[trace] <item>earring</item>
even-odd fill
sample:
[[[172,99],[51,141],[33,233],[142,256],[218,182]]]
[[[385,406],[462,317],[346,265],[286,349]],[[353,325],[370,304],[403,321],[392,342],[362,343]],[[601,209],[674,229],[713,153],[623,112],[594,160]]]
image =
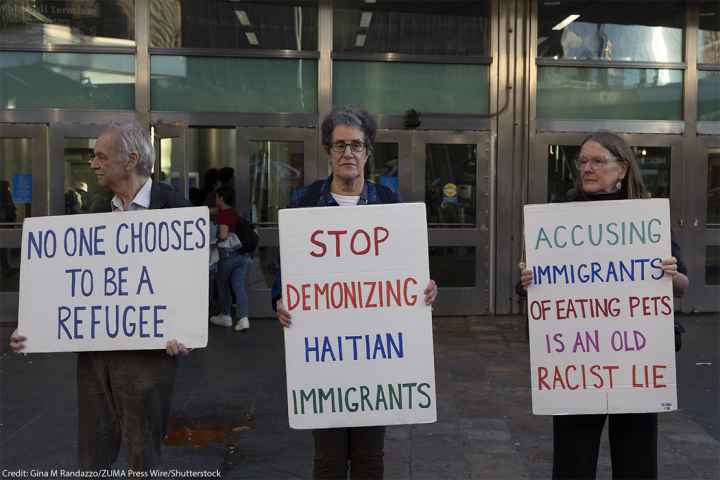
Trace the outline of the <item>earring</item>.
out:
[[[622,179],[619,179],[617,183],[616,184],[616,189],[617,191],[621,191],[622,187]]]

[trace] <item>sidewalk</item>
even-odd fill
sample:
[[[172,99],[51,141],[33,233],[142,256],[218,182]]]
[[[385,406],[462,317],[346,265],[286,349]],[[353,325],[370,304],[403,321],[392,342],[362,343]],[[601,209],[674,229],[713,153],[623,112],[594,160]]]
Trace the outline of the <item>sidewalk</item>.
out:
[[[552,417],[530,415],[529,356],[522,320],[516,316],[436,318],[435,340],[438,417],[437,424],[387,428],[386,451],[386,479],[547,479],[552,468]],[[174,397],[171,430],[163,454],[166,469],[221,470],[225,478],[252,479],[312,478],[312,437],[309,432],[290,430],[287,422],[282,331],[273,319],[254,320],[247,335],[211,326],[209,346],[180,361]],[[13,355],[6,352],[10,326],[0,327],[1,350],[0,463],[3,468],[71,468],[75,467],[77,415],[74,354]],[[678,361],[680,411],[660,415],[659,457],[660,479],[720,479],[720,400],[718,396],[720,336],[720,317],[708,315],[682,317],[688,331]],[[609,452],[605,438],[601,452],[597,478],[610,479]],[[125,466],[125,452],[121,452],[117,468]]]

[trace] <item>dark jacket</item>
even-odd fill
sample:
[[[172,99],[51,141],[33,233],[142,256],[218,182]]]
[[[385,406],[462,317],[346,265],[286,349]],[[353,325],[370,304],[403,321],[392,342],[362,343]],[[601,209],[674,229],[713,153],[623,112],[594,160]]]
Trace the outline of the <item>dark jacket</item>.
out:
[[[337,206],[338,205],[331,193],[331,189],[332,175],[326,179],[317,181],[309,186],[297,189],[293,194],[290,204],[287,208],[314,207]],[[397,193],[384,186],[366,180],[357,205],[380,204],[385,204],[398,203],[400,200]],[[282,294],[281,273],[279,269],[274,279],[271,295],[272,307],[275,311],[277,300],[281,298]]]
[[[193,206],[189,202],[170,186],[162,183],[153,182],[151,186],[151,197],[149,209],[153,209],[176,208]],[[92,209],[93,213],[112,212],[111,200],[112,196],[108,198],[94,203]]]

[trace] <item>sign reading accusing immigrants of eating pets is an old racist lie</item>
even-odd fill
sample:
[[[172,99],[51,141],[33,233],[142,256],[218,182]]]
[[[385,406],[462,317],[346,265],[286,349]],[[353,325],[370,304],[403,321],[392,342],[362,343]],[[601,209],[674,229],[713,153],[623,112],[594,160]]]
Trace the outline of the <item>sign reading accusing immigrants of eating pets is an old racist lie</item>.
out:
[[[528,290],[528,315],[530,338],[531,387],[534,414],[581,414],[659,412],[677,410],[672,279],[663,272],[662,260],[671,256],[669,205],[667,199],[642,199],[535,205],[525,206],[525,245],[528,269],[533,272],[533,281]]]

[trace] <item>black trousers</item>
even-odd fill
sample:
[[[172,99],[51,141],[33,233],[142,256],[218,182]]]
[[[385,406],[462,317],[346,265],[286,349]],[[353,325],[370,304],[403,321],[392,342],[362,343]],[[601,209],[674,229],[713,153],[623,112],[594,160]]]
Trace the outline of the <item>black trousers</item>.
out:
[[[117,459],[122,437],[125,437],[129,458],[129,467],[136,470],[144,470],[159,465],[161,443],[166,431],[176,367],[176,359],[159,350],[136,351],[84,352],[78,355],[77,373],[79,412],[79,463],[82,468],[93,469],[110,466]]]
[[[595,479],[600,439],[606,419],[609,416],[609,439],[611,454],[613,479],[657,479],[657,413],[643,413],[639,414],[581,415],[553,416],[554,451],[553,458],[553,479],[558,480],[581,479]]]
[[[385,426],[377,427],[364,427],[321,429],[313,431],[315,447],[314,468],[314,479],[347,479],[348,469],[353,480],[383,479],[384,467],[383,463]]]

